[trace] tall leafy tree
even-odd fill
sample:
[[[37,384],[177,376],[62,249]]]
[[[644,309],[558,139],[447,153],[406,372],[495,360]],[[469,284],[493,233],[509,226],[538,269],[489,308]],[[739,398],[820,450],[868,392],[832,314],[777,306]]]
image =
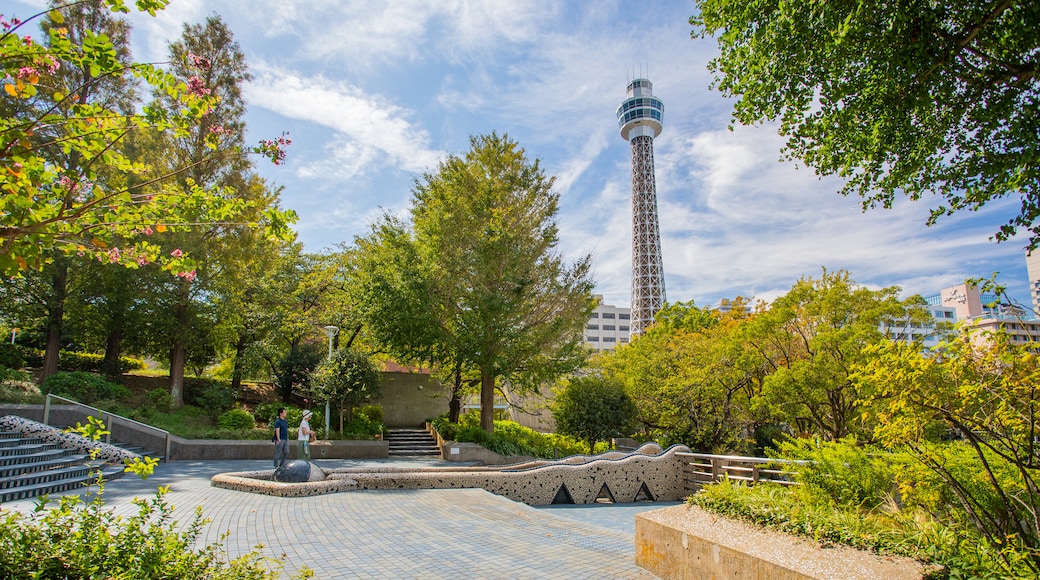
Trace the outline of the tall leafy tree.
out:
[[[216,99],[211,108],[197,123],[180,134],[159,134],[159,147],[166,152],[164,159],[171,171],[177,170],[174,187],[186,193],[200,187],[218,192],[231,203],[225,206],[198,205],[187,216],[192,224],[190,228],[169,232],[163,236],[165,244],[173,247],[172,254],[191,256],[195,268],[165,282],[170,310],[165,328],[169,341],[170,391],[176,405],[183,404],[184,372],[193,336],[190,330],[208,328],[192,322],[192,315],[204,309],[213,309],[213,304],[197,304],[201,300],[209,300],[220,275],[219,262],[232,259],[239,242],[253,223],[280,228],[293,216],[280,211],[277,193],[250,174],[251,163],[244,151],[244,103],[241,92],[243,84],[250,79],[245,59],[231,31],[219,17],[213,15],[202,25],[185,25],[181,38],[170,46],[171,73],[195,91]],[[173,110],[179,105],[165,94],[156,93],[155,107],[160,110]]]
[[[627,436],[634,423],[636,408],[634,403],[621,383],[601,376],[584,376],[567,379],[556,392],[552,405],[552,412],[559,433],[580,438],[589,444],[590,453],[594,453],[596,442],[619,436]]]
[[[593,306],[588,256],[568,267],[557,250],[558,233],[555,221],[559,196],[552,191],[553,178],[545,176],[537,161],[530,162],[517,143],[495,133],[471,138],[471,150],[464,156],[450,155],[435,172],[424,175],[414,186],[411,213],[411,232],[389,224],[387,229],[377,230],[368,242],[361,240],[358,247],[382,246],[390,257],[384,260],[362,261],[363,281],[380,277],[384,283],[359,294],[359,310],[375,330],[377,343],[393,345],[398,351],[439,353],[480,374],[481,428],[493,431],[493,407],[497,380],[509,380],[512,389],[533,388],[576,368],[585,358],[580,335]],[[408,322],[379,327],[380,314],[391,316],[398,304],[404,312],[415,312],[426,329],[416,337],[407,335]],[[374,277],[366,267],[381,269]]]
[[[900,301],[898,286],[874,290],[855,284],[847,271],[825,272],[817,279],[801,278],[786,295],[773,301],[767,312],[756,318],[748,336],[755,348],[766,355],[772,368],[769,376],[765,378],[759,402],[769,407],[771,415],[789,420],[806,419],[813,432],[832,441],[851,435],[865,435],[873,425],[865,424],[857,409],[861,396],[853,377],[857,365],[867,361],[866,347],[889,340],[888,330],[915,321],[920,324],[932,319],[914,298]]]
[[[1040,164],[1036,163],[1040,145],[1040,5],[1030,0],[863,2],[786,2],[782,0],[697,0],[698,14],[690,19],[695,36],[716,40],[722,53],[708,65],[716,75],[715,86],[734,99],[734,119],[744,125],[779,120],[781,134],[788,137],[785,154],[816,169],[821,175],[839,175],[847,179],[841,193],[860,195],[864,209],[891,206],[897,194],[936,200],[928,224],[954,212],[978,210],[992,200],[1011,196],[1021,201],[1020,211],[995,233],[996,240],[1009,240],[1019,229],[1028,232],[1030,249],[1040,244]]]

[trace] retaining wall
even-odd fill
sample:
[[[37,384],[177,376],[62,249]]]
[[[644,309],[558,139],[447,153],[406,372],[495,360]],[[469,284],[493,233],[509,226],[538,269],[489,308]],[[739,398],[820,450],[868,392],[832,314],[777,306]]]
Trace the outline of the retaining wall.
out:
[[[912,559],[879,555],[843,546],[823,546],[809,540],[765,529],[710,513],[691,505],[678,505],[636,514],[635,537],[636,564],[665,580],[689,580],[711,578],[788,580],[872,580],[882,578],[888,580],[919,580],[925,571],[925,567]]]

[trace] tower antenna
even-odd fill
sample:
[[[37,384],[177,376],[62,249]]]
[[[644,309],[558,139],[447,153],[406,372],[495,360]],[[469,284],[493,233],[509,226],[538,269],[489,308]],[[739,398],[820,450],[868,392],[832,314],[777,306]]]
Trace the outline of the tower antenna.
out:
[[[627,89],[627,97],[617,109],[617,115],[621,136],[632,144],[632,206],[633,210],[632,253],[631,330],[633,336],[642,333],[653,321],[654,317],[666,301],[663,274],[654,165],[653,140],[662,130],[663,102],[652,94],[652,83],[640,73],[640,77],[629,81]]]

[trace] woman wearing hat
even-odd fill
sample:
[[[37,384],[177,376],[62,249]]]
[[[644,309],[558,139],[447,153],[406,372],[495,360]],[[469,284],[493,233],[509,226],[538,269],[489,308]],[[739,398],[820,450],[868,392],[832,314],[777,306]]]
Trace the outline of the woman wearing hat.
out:
[[[311,457],[309,445],[311,437],[314,433],[309,424],[309,420],[312,415],[311,410],[303,410],[302,419],[298,430],[297,453],[297,459],[302,460],[311,461]]]

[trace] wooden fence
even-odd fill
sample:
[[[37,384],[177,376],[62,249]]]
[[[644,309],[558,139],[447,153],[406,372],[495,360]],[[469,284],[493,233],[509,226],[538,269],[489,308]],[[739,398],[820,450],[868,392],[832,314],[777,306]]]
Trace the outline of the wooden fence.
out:
[[[769,482],[784,485],[798,485],[794,480],[794,472],[782,469],[783,464],[791,464],[796,462],[777,459],[678,452],[676,456],[684,459],[684,475],[686,491],[693,493],[705,484],[721,481],[725,477],[731,480],[746,482],[750,485],[761,482]]]

